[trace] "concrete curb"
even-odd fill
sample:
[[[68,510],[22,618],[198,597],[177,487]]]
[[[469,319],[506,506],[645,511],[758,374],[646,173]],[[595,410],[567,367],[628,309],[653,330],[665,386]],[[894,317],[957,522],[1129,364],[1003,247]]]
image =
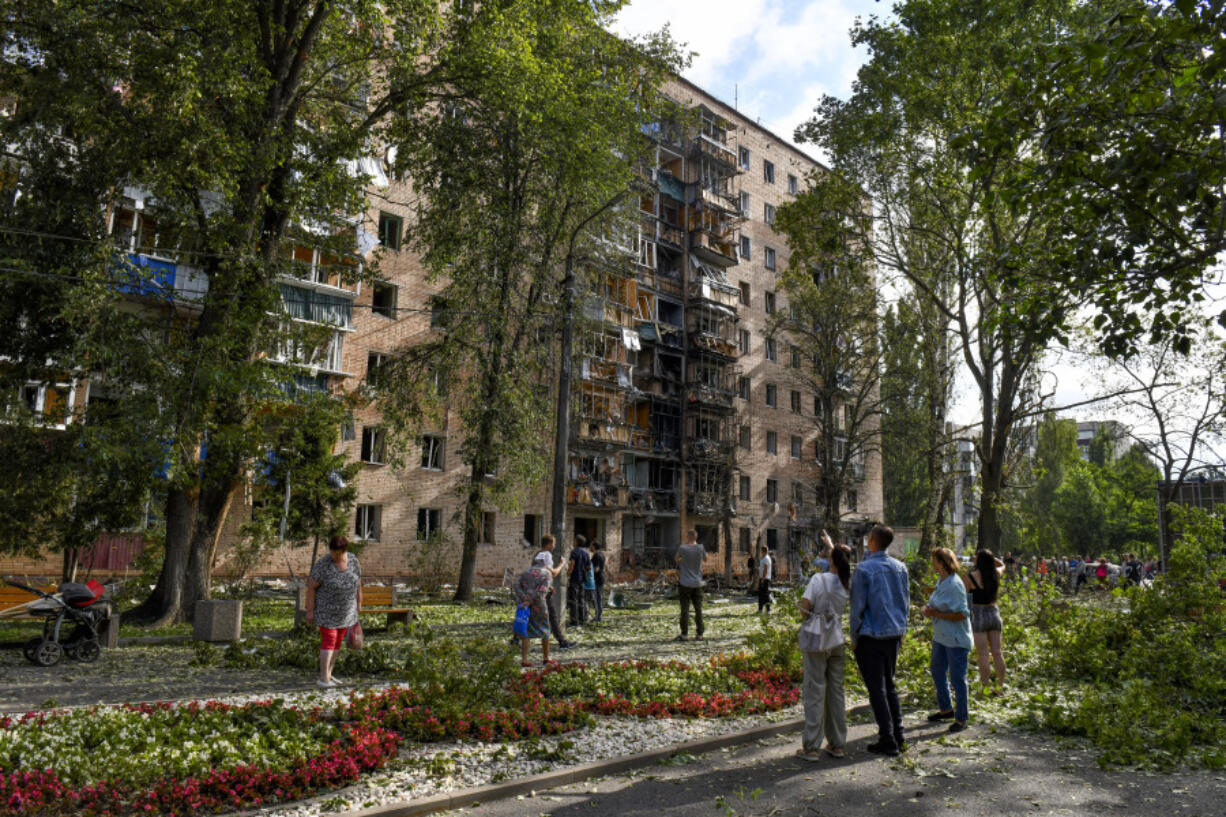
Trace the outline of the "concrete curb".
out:
[[[505,782],[440,794],[405,803],[373,807],[350,813],[353,817],[415,817],[559,787],[654,765],[679,753],[701,754],[740,744],[801,730],[804,725],[803,717],[677,744],[630,756],[614,757]],[[858,703],[847,708],[847,716],[871,711],[867,703]],[[305,804],[342,795],[343,789],[301,802]]]
[[[609,758],[555,771],[547,772],[511,781],[435,795],[406,803],[374,807],[351,813],[354,817],[415,817],[572,784],[653,765],[681,752],[699,754],[803,729],[803,719],[793,719],[736,732],[689,741],[634,755]],[[343,792],[331,792],[326,798],[334,798]]]

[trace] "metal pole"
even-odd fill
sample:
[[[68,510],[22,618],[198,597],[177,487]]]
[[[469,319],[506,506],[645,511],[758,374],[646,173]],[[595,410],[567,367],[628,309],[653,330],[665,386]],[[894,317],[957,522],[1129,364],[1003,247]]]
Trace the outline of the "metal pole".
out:
[[[291,472],[287,471],[285,493],[283,507],[283,516],[280,525],[279,534],[282,545],[286,541],[287,523],[291,494]]]

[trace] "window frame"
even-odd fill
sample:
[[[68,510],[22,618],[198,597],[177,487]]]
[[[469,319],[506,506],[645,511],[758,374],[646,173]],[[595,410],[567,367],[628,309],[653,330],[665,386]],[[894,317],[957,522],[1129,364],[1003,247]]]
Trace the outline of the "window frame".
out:
[[[416,533],[417,541],[426,541],[433,535],[442,531],[442,512],[441,508],[419,507],[417,511],[417,524]],[[423,527],[423,518],[426,523]]]
[[[355,513],[354,536],[358,541],[371,542],[380,542],[381,533],[382,503],[362,503],[355,506]],[[373,511],[373,525],[371,518]]]
[[[379,425],[363,425],[359,458],[362,463],[372,465],[386,465],[386,428]],[[377,455],[378,459],[374,459]]]
[[[377,280],[372,283],[372,298],[371,313],[388,319],[395,319],[397,315],[398,295],[399,286],[383,280]],[[385,291],[390,291],[390,305],[379,305],[381,289]]]
[[[377,225],[377,238],[380,246],[398,252],[402,249],[404,226],[404,218],[385,211],[379,211]],[[397,227],[394,245],[388,242],[385,230],[385,223],[390,225],[394,223]]]
[[[446,439],[445,435],[435,434],[422,434],[420,440],[422,454],[420,467],[425,470],[436,471],[440,472],[445,471]]]

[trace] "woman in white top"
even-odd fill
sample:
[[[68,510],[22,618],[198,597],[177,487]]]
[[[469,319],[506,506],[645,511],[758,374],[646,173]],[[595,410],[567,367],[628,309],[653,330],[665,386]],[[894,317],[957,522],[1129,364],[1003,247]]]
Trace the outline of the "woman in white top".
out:
[[[804,660],[803,694],[805,721],[801,748],[796,753],[799,758],[809,761],[819,760],[823,737],[827,738],[826,752],[834,758],[843,758],[847,733],[844,697],[844,675],[845,653],[842,618],[849,601],[850,563],[850,549],[845,545],[833,545],[824,530],[821,535],[823,543],[831,550],[828,570],[814,574],[809,581],[799,605],[805,616],[799,635],[799,644]]]

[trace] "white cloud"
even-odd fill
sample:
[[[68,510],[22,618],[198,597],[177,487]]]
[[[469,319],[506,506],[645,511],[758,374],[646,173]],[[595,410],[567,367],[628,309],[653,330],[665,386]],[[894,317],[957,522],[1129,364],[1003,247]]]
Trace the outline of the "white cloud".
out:
[[[749,43],[746,35],[754,31],[762,19],[767,6],[767,0],[710,0],[700,3],[689,0],[634,0],[618,17],[616,31],[629,35],[649,33],[670,23],[673,36],[690,51],[697,52],[692,65],[685,73],[689,79],[706,88],[720,82],[726,68],[734,62]]]
[[[808,118],[823,93],[846,96],[864,55],[851,47],[849,31],[857,16],[889,11],[874,0],[711,0],[701,4],[692,0],[634,0],[618,17],[617,30],[623,34],[640,34],[659,29],[670,22],[673,37],[698,54],[685,76],[719,98],[737,103],[739,110],[790,141],[796,126]],[[811,146],[799,147],[820,159]]]

